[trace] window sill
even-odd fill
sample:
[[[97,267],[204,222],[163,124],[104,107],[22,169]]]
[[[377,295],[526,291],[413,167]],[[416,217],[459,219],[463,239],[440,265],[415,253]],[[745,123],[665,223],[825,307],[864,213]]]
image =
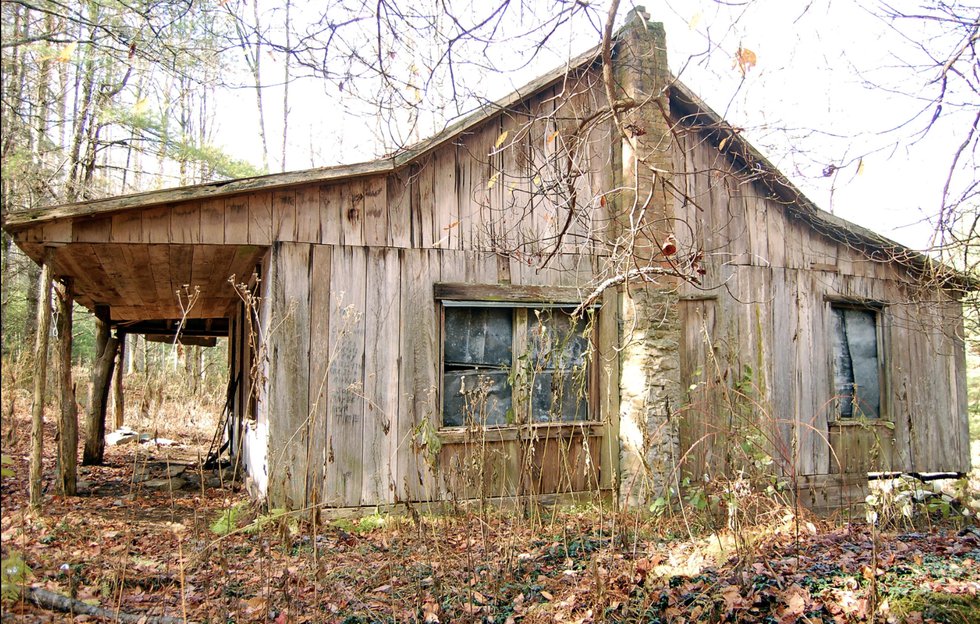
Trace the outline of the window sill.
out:
[[[496,426],[483,428],[475,427],[463,427],[443,428],[439,430],[438,435],[443,444],[483,441],[491,442],[516,440],[534,436],[541,438],[558,437],[569,437],[575,435],[601,436],[603,432],[603,425],[594,421],[583,421],[572,423],[540,423],[521,425]]]

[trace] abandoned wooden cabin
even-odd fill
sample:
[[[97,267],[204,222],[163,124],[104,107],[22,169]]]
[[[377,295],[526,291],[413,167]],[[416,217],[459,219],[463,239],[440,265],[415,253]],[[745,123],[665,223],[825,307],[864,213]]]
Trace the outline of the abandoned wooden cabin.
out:
[[[663,29],[635,9],[615,40],[616,120],[603,86],[601,51],[594,51],[421,144],[374,162],[158,191],[11,214],[5,226],[29,257],[48,264],[82,304],[103,316],[119,332],[229,338],[232,452],[243,462],[253,491],[274,506],[372,507],[411,502],[572,494],[640,502],[688,476],[704,485],[742,468],[741,451],[796,486],[807,503],[821,508],[845,504],[861,493],[870,472],[966,472],[969,468],[961,297],[965,283],[905,248],[818,209],[717,115],[667,72]]]

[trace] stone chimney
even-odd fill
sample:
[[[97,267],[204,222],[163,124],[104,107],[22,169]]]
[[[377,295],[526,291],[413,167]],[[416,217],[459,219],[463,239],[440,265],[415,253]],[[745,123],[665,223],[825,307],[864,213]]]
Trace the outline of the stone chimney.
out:
[[[620,338],[622,346],[620,366],[620,502],[631,506],[647,504],[668,486],[678,463],[677,410],[681,402],[679,351],[680,327],[676,281],[656,276],[653,281],[632,280],[620,292]],[[668,183],[672,174],[672,134],[664,112],[670,110],[667,93],[670,77],[667,61],[665,32],[662,23],[649,22],[649,15],[641,5],[628,12],[625,23],[619,32],[615,60],[615,75],[623,97],[635,104],[621,116],[625,137],[621,137],[614,164],[620,188],[624,189],[616,206],[619,212],[618,235],[636,242],[618,261],[619,269],[663,265],[662,247],[674,230],[672,200]],[[639,232],[630,237],[629,224],[640,225]]]

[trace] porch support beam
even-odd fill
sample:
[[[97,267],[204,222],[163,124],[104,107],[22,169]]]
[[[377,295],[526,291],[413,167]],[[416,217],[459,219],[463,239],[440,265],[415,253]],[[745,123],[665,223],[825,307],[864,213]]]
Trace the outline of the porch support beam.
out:
[[[57,305],[57,318],[60,412],[57,430],[57,441],[58,445],[56,491],[62,495],[77,495],[77,485],[78,418],[74,383],[72,376],[72,364],[73,298],[70,281],[66,279],[55,283],[55,289]]]
[[[37,312],[38,316],[34,365],[34,380],[32,410],[31,446],[29,488],[29,504],[31,509],[36,510],[41,508],[42,494],[41,487],[42,481],[43,418],[48,361],[47,357],[52,309],[51,300],[52,273],[50,259],[51,253],[46,251],[40,278]]]
[[[93,367],[92,378],[92,398],[86,424],[86,441],[83,456],[83,465],[98,465],[103,463],[105,443],[105,424],[110,382],[115,364],[118,341],[116,337],[112,336],[108,308],[104,306],[96,306],[96,360]]]

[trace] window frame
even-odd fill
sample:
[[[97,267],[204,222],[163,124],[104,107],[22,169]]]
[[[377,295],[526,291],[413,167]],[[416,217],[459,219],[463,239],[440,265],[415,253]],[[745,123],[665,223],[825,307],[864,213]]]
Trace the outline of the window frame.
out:
[[[510,310],[512,314],[511,371],[522,355],[528,353],[527,333],[530,315],[535,310],[557,309],[569,312],[578,306],[578,301],[534,301],[524,298],[513,300],[438,297],[439,291],[437,287],[437,309],[439,326],[438,343],[439,374],[437,403],[439,407],[438,426],[440,431],[451,432],[462,431],[472,428],[473,424],[445,425],[444,402],[446,367],[445,353],[446,331],[446,309],[451,308],[473,308],[477,309],[494,308]],[[557,420],[533,421],[530,417],[530,411],[519,398],[519,388],[515,383],[510,386],[515,421],[483,426],[484,431],[504,432],[526,428],[589,427],[601,424],[598,399],[599,369],[592,356],[598,334],[599,305],[593,305],[588,308],[589,313],[594,315],[589,332],[586,338],[592,347],[587,355],[586,367],[587,395],[584,403],[587,411],[586,419],[570,421]]]
[[[829,379],[832,399],[832,412],[828,424],[835,425],[887,422],[891,421],[887,408],[888,386],[887,367],[886,362],[887,352],[884,328],[885,312],[886,305],[881,301],[866,299],[827,296],[828,332]],[[837,310],[852,310],[870,313],[874,318],[878,385],[878,415],[857,414],[843,415],[840,410],[841,396],[837,390],[836,335],[836,322],[834,318]]]

